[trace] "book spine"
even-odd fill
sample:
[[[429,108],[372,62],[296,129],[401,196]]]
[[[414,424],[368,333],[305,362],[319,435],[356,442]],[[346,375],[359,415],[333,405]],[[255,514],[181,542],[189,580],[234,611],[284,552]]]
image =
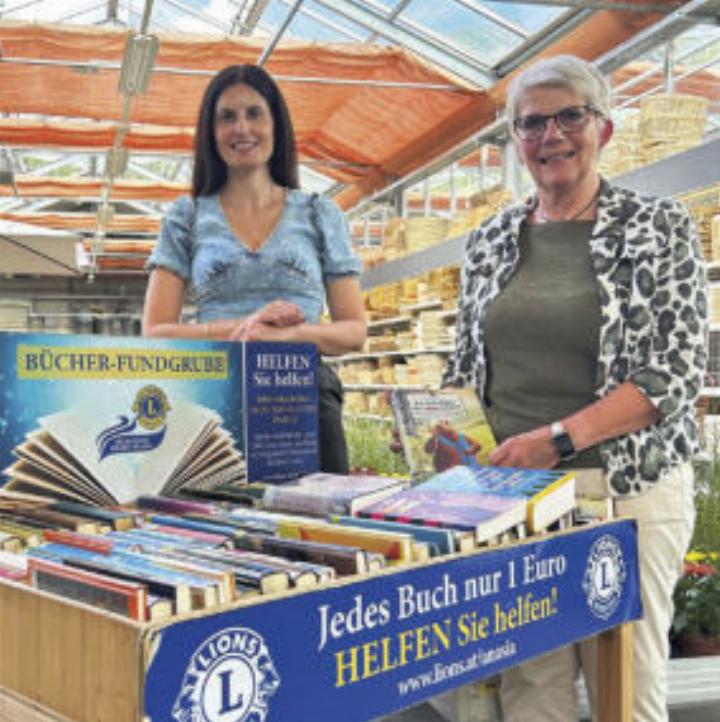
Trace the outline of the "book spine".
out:
[[[191,520],[214,525],[215,529],[228,526],[235,530],[250,531],[258,533],[274,534],[277,526],[277,522],[271,519],[254,516],[240,516],[235,513],[227,514],[217,513],[219,514],[207,515],[190,514],[183,517]]]
[[[6,579],[10,581],[19,582],[24,582],[27,578],[27,572],[23,572],[19,570],[15,569],[8,568],[0,565],[0,578]]]
[[[40,531],[36,528],[23,525],[10,523],[0,520],[0,531],[11,535],[21,539],[25,546],[31,547],[42,543],[42,536]]]
[[[409,535],[404,535],[388,533],[375,533],[365,530],[345,528],[337,525],[321,524],[315,525],[291,522],[284,522],[279,525],[279,536],[304,540],[353,546],[359,547],[365,550],[383,554],[388,559],[407,562],[412,561],[412,552]]]
[[[228,546],[233,536],[223,534],[219,534],[175,527],[157,525],[154,527],[145,527],[146,531],[162,533],[171,536],[185,538],[196,542],[219,547]]]
[[[324,544],[293,539],[270,537],[243,537],[236,540],[236,546],[242,549],[247,549],[259,551],[272,555],[278,555],[295,562],[305,562],[322,566],[330,566],[340,575],[358,574],[364,571],[364,555],[360,549],[356,547]]]
[[[59,528],[86,533],[97,533],[99,530],[96,523],[82,517],[51,510],[47,508],[25,508],[17,511],[22,517],[31,520],[35,520],[44,525]]]
[[[32,585],[36,588],[107,610],[142,622],[147,621],[147,613],[145,601],[146,590],[140,585],[122,587],[113,579],[52,564],[44,564],[41,560],[31,559],[28,563]]]
[[[107,523],[117,530],[131,528],[134,524],[134,520],[131,514],[88,505],[77,502],[63,501],[59,501],[51,504],[49,508],[53,510]]]
[[[402,533],[410,533],[416,541],[425,542],[431,546],[431,555],[448,554],[454,552],[454,542],[451,532],[443,529],[413,524],[354,516],[337,516],[332,518],[333,522],[345,526],[373,529]]]
[[[74,560],[105,564],[111,563],[117,570],[137,574],[161,575],[166,582],[178,585],[183,584],[189,587],[194,587],[204,588],[213,585],[207,579],[162,568],[150,561],[141,554],[114,550],[110,557],[80,549],[53,544],[47,544],[42,547],[35,548],[31,551],[32,555],[63,561]]]
[[[210,514],[216,509],[213,505],[201,502],[185,500],[160,496],[142,495],[137,499],[136,503],[139,509],[157,511],[166,514],[183,514],[195,512],[196,513]]]
[[[27,569],[27,556],[8,551],[0,551],[0,566],[4,567],[4,568],[25,573]]]
[[[331,513],[345,513],[348,506],[330,496],[322,497],[317,494],[310,493],[296,487],[288,488],[278,485],[267,490],[263,499],[263,508],[273,511],[303,514],[319,517],[323,517]]]
[[[23,546],[22,540],[17,535],[4,532],[0,532],[0,551],[3,550],[10,552],[18,552],[22,550]]]
[[[194,537],[195,532],[191,532],[193,536],[159,531],[154,528],[139,527],[122,532],[112,532],[105,535],[115,543],[120,543],[126,546],[130,544],[150,545],[154,547],[186,548],[203,547],[214,547],[219,545],[215,543],[210,543],[204,538],[208,535],[200,534],[201,538]],[[226,544],[228,537],[218,537]],[[166,527],[178,531],[185,531],[178,528]]]
[[[216,524],[209,522],[186,518],[166,515],[150,515],[149,520],[156,524],[184,529],[204,532],[218,534],[222,534],[233,537],[237,531],[235,527],[221,524]]]
[[[84,534],[67,530],[53,530],[49,529],[43,531],[43,536],[46,541],[67,546],[75,547],[98,553],[107,555],[111,553],[114,545],[103,536]]]

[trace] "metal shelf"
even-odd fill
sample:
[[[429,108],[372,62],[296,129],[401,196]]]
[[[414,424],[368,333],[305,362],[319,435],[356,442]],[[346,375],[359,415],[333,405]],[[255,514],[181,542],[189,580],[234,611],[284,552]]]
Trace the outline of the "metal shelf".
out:
[[[373,321],[368,322],[367,326],[368,330],[372,330],[383,327],[388,326],[406,325],[415,321],[416,320],[409,316],[401,316]]]
[[[437,388],[437,385],[407,384],[344,384],[343,387],[345,391],[379,392],[397,390],[424,390],[433,388]]]
[[[336,357],[330,357],[325,359],[326,363],[342,363],[354,361],[394,357],[415,356],[425,354],[446,354],[454,352],[454,346],[441,347],[421,349],[397,350],[378,352],[372,352],[349,354]]]
[[[720,139],[714,139],[694,148],[658,161],[612,179],[613,184],[648,195],[667,197],[691,192],[720,182],[720,162],[712,162],[711,158],[720,158]],[[406,278],[417,276],[439,267],[462,264],[467,233],[418,252],[390,261],[364,272],[360,279],[362,288],[366,290]]]

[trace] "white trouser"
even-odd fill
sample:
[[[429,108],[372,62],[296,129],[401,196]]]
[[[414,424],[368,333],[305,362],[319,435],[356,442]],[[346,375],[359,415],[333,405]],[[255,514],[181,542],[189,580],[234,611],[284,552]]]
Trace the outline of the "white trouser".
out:
[[[638,524],[638,556],[644,617],[634,624],[634,722],[667,722],[666,695],[667,688],[666,665],[669,652],[668,633],[673,617],[672,591],[682,571],[682,563],[691,538],[695,515],[692,465],[688,463],[675,467],[664,475],[651,490],[637,497],[615,499],[615,516],[635,517]],[[584,673],[594,720],[596,681],[595,642],[591,639],[579,644],[569,646],[515,667],[502,674],[500,695],[504,722],[570,722],[578,719],[575,681],[581,669]],[[582,473],[579,469],[578,482],[580,486]]]

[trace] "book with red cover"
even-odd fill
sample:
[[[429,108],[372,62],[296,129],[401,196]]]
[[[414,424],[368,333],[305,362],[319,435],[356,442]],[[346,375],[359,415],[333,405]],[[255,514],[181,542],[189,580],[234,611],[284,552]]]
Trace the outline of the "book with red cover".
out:
[[[126,581],[93,572],[70,567],[43,559],[29,557],[27,563],[31,584],[36,588],[107,610],[143,622],[148,620],[147,604],[148,600],[147,587],[140,583]]]

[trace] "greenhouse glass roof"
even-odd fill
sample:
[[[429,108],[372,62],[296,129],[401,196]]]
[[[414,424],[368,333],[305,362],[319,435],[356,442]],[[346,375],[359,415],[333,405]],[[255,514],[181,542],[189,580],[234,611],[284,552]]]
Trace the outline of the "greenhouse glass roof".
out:
[[[681,18],[676,0],[650,2],[577,0],[201,0],[0,0],[0,220],[34,224],[74,233],[84,239],[93,259],[101,258],[111,243],[127,251],[117,263],[105,263],[104,271],[139,270],[157,232],[163,207],[188,188],[195,118],[200,96],[211,75],[229,63],[261,63],[277,78],[288,100],[296,129],[304,188],[331,195],[347,209],[452,150],[502,117],[505,88],[513,72],[542,53],[574,52],[595,61],[659,26],[670,39],[706,21],[705,32],[680,47],[688,57],[700,43],[708,47],[698,64],[715,79],[720,45],[714,23],[720,0],[691,0]],[[666,59],[650,40],[605,65],[613,72],[642,54],[661,76]],[[120,81],[126,49],[135,45],[137,81],[132,88]],[[632,104],[633,74],[624,73],[622,103]],[[142,55],[154,42],[155,54]]]

